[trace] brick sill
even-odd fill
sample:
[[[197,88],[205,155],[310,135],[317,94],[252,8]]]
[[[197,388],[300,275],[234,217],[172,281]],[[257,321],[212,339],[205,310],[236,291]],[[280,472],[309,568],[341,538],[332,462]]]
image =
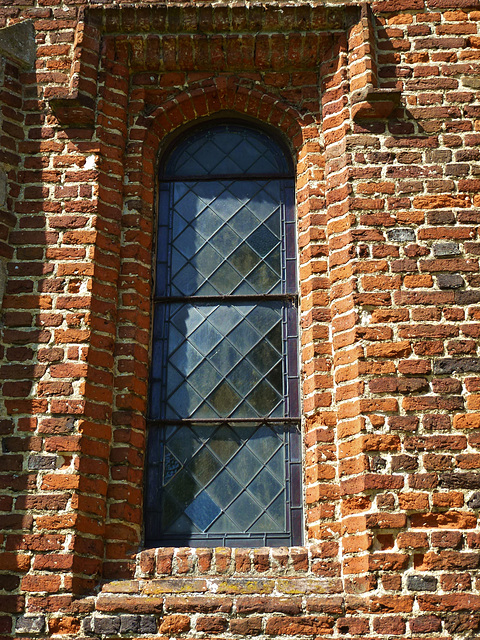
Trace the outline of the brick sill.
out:
[[[174,577],[193,576],[220,576],[226,578],[256,576],[281,578],[283,576],[312,576],[335,577],[339,574],[336,569],[338,565],[338,546],[333,540],[325,543],[301,547],[255,548],[175,548],[167,547],[142,550],[136,557],[135,579],[145,579]]]

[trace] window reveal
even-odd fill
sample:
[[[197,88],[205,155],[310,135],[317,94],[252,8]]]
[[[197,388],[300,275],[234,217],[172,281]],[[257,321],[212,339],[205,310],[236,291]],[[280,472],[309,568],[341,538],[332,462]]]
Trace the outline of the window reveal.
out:
[[[159,218],[151,379],[145,525],[147,544],[232,546],[300,544],[302,535],[301,448],[299,417],[297,291],[294,186],[291,162],[281,146],[268,135],[242,123],[216,123],[196,129],[173,148],[162,168],[160,179]]]

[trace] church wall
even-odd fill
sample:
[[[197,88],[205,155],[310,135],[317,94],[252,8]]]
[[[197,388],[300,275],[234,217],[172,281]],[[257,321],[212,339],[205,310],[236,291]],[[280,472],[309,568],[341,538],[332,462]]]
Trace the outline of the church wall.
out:
[[[403,0],[394,3],[305,5],[184,4],[12,5],[0,9],[0,52],[5,59],[0,98],[0,180],[6,175],[5,199],[0,198],[0,268],[5,272],[0,332],[0,434],[2,439],[0,518],[0,638],[240,638],[245,636],[343,638],[458,638],[477,633],[480,624],[479,561],[480,456],[479,447],[480,296],[479,277],[480,4],[474,0]],[[144,548],[142,537],[147,402],[151,336],[152,258],[155,245],[158,160],[168,143],[195,121],[232,114],[274,128],[293,154],[296,172],[301,320],[305,534],[302,547],[245,549]],[[13,24],[31,20],[35,31],[35,64],[21,58],[7,37]]]

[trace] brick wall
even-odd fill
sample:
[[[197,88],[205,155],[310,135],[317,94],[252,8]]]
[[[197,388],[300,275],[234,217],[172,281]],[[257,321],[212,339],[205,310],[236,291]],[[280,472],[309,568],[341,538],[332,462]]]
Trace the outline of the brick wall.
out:
[[[146,4],[21,3],[0,7],[0,48],[4,58],[0,97],[0,299],[6,273],[0,329],[0,431],[3,453],[0,462],[0,638],[87,638],[295,636],[344,638],[460,638],[479,633],[480,493],[480,298],[478,226],[480,206],[480,3],[476,0],[380,0],[371,4]],[[288,549],[142,549],[142,504],[150,334],[152,248],[154,239],[157,159],[172,136],[194,120],[233,112],[277,129],[296,160],[299,257],[304,450],[305,546]],[[26,19],[35,25],[35,65],[18,57],[18,46],[3,44]]]

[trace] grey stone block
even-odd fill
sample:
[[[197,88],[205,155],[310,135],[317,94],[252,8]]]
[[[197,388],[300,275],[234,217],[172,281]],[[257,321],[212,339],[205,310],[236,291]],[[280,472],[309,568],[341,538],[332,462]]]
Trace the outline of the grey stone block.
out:
[[[445,473],[441,475],[439,482],[439,486],[451,489],[480,489],[480,474],[473,472],[459,472],[457,473]]]
[[[437,274],[437,280],[438,286],[442,289],[454,289],[461,288],[465,283],[463,278],[458,274]]]
[[[426,575],[417,575],[413,576],[408,576],[407,581],[407,586],[410,591],[435,591],[437,587],[437,580],[434,576]]]
[[[93,620],[93,628],[95,633],[110,635],[118,633],[120,630],[121,619],[120,616],[107,616],[103,617],[95,617]]]
[[[45,616],[21,616],[17,619],[15,629],[16,633],[21,634],[30,634],[43,633],[45,626]]]
[[[140,615],[120,615],[120,633],[123,634],[134,633],[138,633],[140,629]]]
[[[480,358],[472,357],[471,358],[466,357],[462,358],[439,358],[434,363],[434,374],[451,374],[455,372],[460,373],[475,372],[480,372]]]
[[[89,635],[93,633],[93,620],[92,616],[88,616],[82,620],[81,627],[82,633]]]
[[[157,634],[157,623],[154,615],[140,615],[122,614],[120,617],[120,634]]]
[[[433,245],[433,253],[435,257],[447,257],[456,256],[460,254],[460,249],[458,244],[451,242],[442,242]]]
[[[147,615],[140,615],[140,632],[143,634],[156,634],[158,630],[157,623],[155,616]]]
[[[36,56],[35,33],[33,22],[30,19],[25,21],[5,27],[0,30],[0,54],[14,61],[21,66],[25,68],[33,68]]]
[[[478,303],[480,300],[480,291],[476,290],[464,290],[460,291],[456,290],[455,293],[455,304],[464,305],[469,305]]]
[[[392,229],[387,232],[387,237],[389,241],[394,242],[412,242],[416,240],[416,238],[414,230],[409,228],[398,228],[396,229]]]
[[[28,462],[28,468],[33,470],[34,469],[54,469],[56,466],[56,456],[34,455],[30,455]]]

